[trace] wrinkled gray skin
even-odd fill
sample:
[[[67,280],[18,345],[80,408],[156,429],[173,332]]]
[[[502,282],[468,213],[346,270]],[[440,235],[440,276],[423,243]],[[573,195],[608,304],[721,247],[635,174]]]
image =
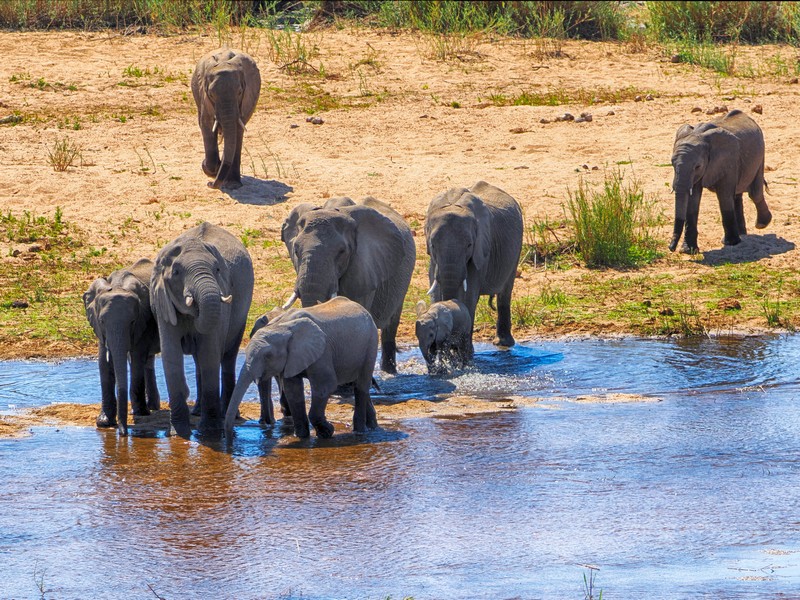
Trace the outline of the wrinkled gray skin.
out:
[[[470,188],[452,188],[433,199],[428,208],[425,225],[427,251],[430,256],[429,279],[431,286],[429,293],[433,302],[455,299],[466,305],[470,317],[469,342],[471,352],[476,306],[480,295],[497,295],[497,316],[495,345],[509,347],[516,344],[511,332],[510,304],[522,244],[523,226],[522,210],[515,199],[500,189],[481,180]]]
[[[724,230],[723,245],[735,245],[741,242],[740,236],[747,234],[743,208],[743,194],[746,190],[757,209],[756,229],[764,228],[770,223],[772,216],[764,197],[764,141],[762,132],[757,123],[739,110],[734,110],[721,117],[694,127],[684,124],[677,132],[673,150],[672,162],[674,170],[673,190],[675,194],[675,217],[673,235],[669,245],[671,251],[675,251],[685,228],[685,238],[680,252],[692,254],[699,252],[697,241],[697,224],[700,202],[703,188],[714,191],[718,199]]]
[[[259,391],[260,409],[260,414],[259,423],[262,425],[272,425],[276,423],[271,396],[271,378],[265,377],[257,382]],[[277,306],[267,313],[257,318],[250,333],[251,340],[257,332],[268,324],[274,321],[282,316],[294,311],[294,309],[285,309]],[[280,379],[276,376],[275,382],[280,394],[280,402],[281,408],[284,418],[292,416],[282,389]]]
[[[417,316],[415,330],[421,352],[427,364],[429,373],[433,374],[446,372],[446,366],[451,365],[460,369],[471,361],[473,354],[470,337],[472,323],[469,312],[464,304],[457,300],[447,300],[433,303],[429,308],[422,300],[416,305]]]
[[[143,258],[130,267],[113,272],[109,277],[96,279],[82,296],[87,318],[98,339],[98,355],[102,400],[101,411],[96,420],[97,427],[117,427],[120,435],[127,435],[128,401],[128,365],[130,361],[130,399],[134,415],[147,415],[160,408],[160,398],[156,383],[153,357],[159,352],[159,341],[157,324],[150,307],[149,291],[153,262]]]
[[[190,437],[191,431],[187,401],[188,393],[183,360],[184,351],[191,353],[195,360],[198,376],[198,399],[201,417],[199,427],[201,433],[219,432],[222,427],[222,416],[232,394],[235,382],[235,364],[251,302],[254,280],[251,258],[240,241],[222,228],[208,223],[204,223],[185,232],[164,247],[157,256],[151,282],[151,304],[155,312],[160,335],[162,360],[169,394],[172,426],[181,437]],[[220,396],[220,369],[222,374],[222,396]]]
[[[396,334],[416,258],[416,250],[411,230],[400,215],[388,205],[368,196],[356,204],[348,198],[333,198],[322,207],[316,208],[309,204],[298,205],[288,216],[282,227],[282,238],[288,249],[297,274],[295,293],[305,308],[339,295],[359,303],[368,310],[381,333],[381,370],[390,373],[396,373]]]
[[[370,387],[377,354],[378,333],[373,320],[368,311],[358,304],[343,297],[339,297],[311,307],[291,311],[258,330],[246,347],[245,360],[226,414],[225,427],[226,437],[231,440],[238,408],[250,383],[276,377],[282,380],[287,403],[293,418],[295,435],[306,439],[310,434],[309,421],[314,427],[318,437],[328,438],[333,435],[334,427],[325,417],[325,410],[329,396],[341,385],[353,383],[355,390],[355,404],[353,420],[353,430],[360,433],[377,426],[377,420],[370,396]],[[303,378],[309,379],[311,391],[311,406],[307,415],[303,385]]]
[[[191,80],[191,87],[198,112],[198,120],[203,139],[205,155],[202,167],[205,174],[215,179],[207,185],[213,188],[228,187],[233,189],[241,187],[240,168],[244,127],[252,115],[259,97],[261,84],[260,73],[254,60],[248,54],[225,48],[210,52],[201,58],[196,67]],[[219,134],[224,140],[223,156],[220,162],[218,143]]]

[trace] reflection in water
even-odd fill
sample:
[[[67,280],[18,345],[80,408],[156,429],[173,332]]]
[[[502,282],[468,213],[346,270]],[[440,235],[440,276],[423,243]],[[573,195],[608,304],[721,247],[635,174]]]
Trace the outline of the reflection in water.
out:
[[[417,353],[401,354],[400,376],[381,378],[384,402],[451,394],[569,396],[609,391],[657,395],[663,402],[635,404],[541,403],[540,407],[463,419],[415,419],[369,435],[338,434],[329,440],[298,440],[280,428],[239,427],[232,447],[165,437],[117,437],[114,432],[75,428],[41,428],[28,440],[0,440],[0,598],[38,597],[37,576],[43,574],[51,598],[150,598],[154,592],[165,598],[441,598],[581,598],[585,563],[598,565],[597,584],[608,598],[785,598],[800,590],[800,406],[798,402],[800,337],[678,342],[629,340],[556,342],[501,353],[482,346],[475,366],[450,378],[429,378]],[[96,366],[91,360],[0,365],[0,410],[9,404],[86,398],[96,402]],[[21,371],[39,375],[20,392]]]

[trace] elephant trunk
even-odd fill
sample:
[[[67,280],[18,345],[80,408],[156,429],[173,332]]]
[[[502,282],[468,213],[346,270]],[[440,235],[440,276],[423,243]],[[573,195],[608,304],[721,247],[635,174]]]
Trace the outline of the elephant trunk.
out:
[[[110,355],[113,367],[116,385],[117,407],[117,420],[119,433],[123,436],[127,434],[128,394],[128,368],[129,338],[128,331],[117,332],[111,339],[106,339],[106,347]]]
[[[687,214],[689,198],[689,191],[688,190],[676,191],[675,198],[675,215],[673,233],[672,239],[669,244],[669,248],[671,252],[675,252],[684,230]]]
[[[439,287],[442,300],[456,299],[464,301],[465,296],[466,268],[466,264],[463,258],[460,260],[450,260],[443,262],[437,262],[437,270]]]
[[[202,334],[207,334],[212,332],[218,325],[221,315],[221,294],[219,286],[216,280],[210,273],[197,278],[195,281],[195,292],[197,297],[198,307],[198,314],[195,321],[195,326],[198,332]]]
[[[217,117],[218,124],[221,129],[224,142],[222,158],[221,164],[216,177],[211,186],[214,188],[219,188],[234,175],[237,149],[240,143],[240,137],[244,132],[241,130],[238,106],[234,101],[226,104],[218,110]]]
[[[303,307],[309,307],[328,300],[337,295],[338,291],[338,282],[335,277],[336,270],[334,264],[322,264],[321,260],[316,260],[312,257],[302,261],[298,270],[296,290],[300,298]]]
[[[241,369],[226,412],[224,428],[226,439],[230,441],[233,436],[233,429],[238,411],[238,409],[248,388],[254,379],[246,362]]]

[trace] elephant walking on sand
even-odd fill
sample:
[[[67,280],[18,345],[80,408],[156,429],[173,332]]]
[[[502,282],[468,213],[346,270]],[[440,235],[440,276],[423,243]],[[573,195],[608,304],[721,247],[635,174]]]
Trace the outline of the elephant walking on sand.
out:
[[[348,198],[337,198],[329,200],[324,207],[316,208],[309,204],[302,204],[295,207],[284,222],[281,236],[288,250],[297,274],[294,293],[284,307],[290,306],[298,297],[305,308],[338,296],[343,296],[360,304],[368,310],[381,334],[381,370],[390,373],[396,373],[396,336],[405,297],[411,278],[416,258],[416,250],[411,230],[401,216],[386,204],[368,196],[356,204]]]
[[[226,48],[211,51],[200,59],[192,76],[191,87],[198,113],[198,120],[203,139],[205,156],[202,166],[204,173],[215,180],[208,185],[214,189],[226,186],[232,188],[241,187],[241,154],[245,126],[253,114],[259,97],[261,84],[260,72],[254,60],[248,54]],[[224,148],[221,162],[218,147],[219,134],[224,138]]]
[[[724,232],[723,245],[735,245],[741,242],[740,236],[747,234],[743,208],[743,193],[747,191],[757,210],[756,229],[763,229],[770,223],[772,216],[764,197],[764,165],[765,145],[762,131],[754,120],[739,110],[733,110],[723,116],[697,126],[683,125],[678,129],[673,148],[672,163],[674,170],[673,190],[675,194],[675,217],[673,235],[669,245],[671,251],[675,250],[685,229],[684,242],[680,251],[690,254],[698,253],[697,225],[702,189],[706,188],[716,193],[722,218]]]
[[[172,426],[181,437],[190,437],[191,429],[187,401],[188,391],[184,369],[184,351],[189,351],[195,359],[198,377],[198,399],[201,417],[199,427],[201,434],[222,430],[222,415],[234,389],[236,360],[252,298],[254,276],[251,258],[242,243],[227,231],[209,223],[203,223],[180,235],[161,250],[156,259],[151,282],[151,303],[155,311],[160,336],[162,360],[169,394]],[[222,376],[222,396],[220,396],[220,369]]]
[[[373,320],[368,311],[358,304],[342,296],[320,304],[287,312],[256,331],[245,351],[245,360],[226,414],[225,425],[226,437],[231,440],[238,408],[249,385],[254,381],[261,382],[274,377],[282,381],[285,398],[293,420],[295,435],[304,439],[310,436],[309,419],[319,437],[327,438],[333,436],[334,426],[325,419],[325,410],[329,396],[341,385],[354,383],[355,399],[353,430],[358,433],[377,426],[377,419],[370,395],[370,389],[377,353],[378,333]],[[306,413],[303,378],[308,378],[311,389],[311,409]]]
[[[429,293],[433,302],[455,299],[463,303],[469,312],[470,319],[469,342],[471,348],[477,302],[480,295],[497,296],[497,316],[495,345],[509,347],[516,344],[511,332],[511,298],[522,245],[523,229],[522,211],[516,200],[504,191],[481,180],[470,188],[452,188],[433,199],[428,207],[425,225],[427,251],[430,256],[429,279],[431,286]]]
[[[142,259],[130,267],[114,271],[108,278],[100,277],[94,281],[82,296],[87,318],[98,340],[98,355],[102,400],[101,411],[96,420],[97,427],[117,427],[120,435],[127,435],[128,401],[128,362],[130,362],[130,398],[134,415],[147,415],[160,408],[160,398],[156,383],[154,364],[154,357],[159,351],[158,327],[150,305],[150,281],[154,265],[150,259]]]

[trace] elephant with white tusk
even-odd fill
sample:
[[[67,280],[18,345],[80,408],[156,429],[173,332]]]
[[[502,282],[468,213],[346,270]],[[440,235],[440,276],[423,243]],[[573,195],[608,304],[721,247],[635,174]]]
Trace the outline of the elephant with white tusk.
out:
[[[203,173],[215,179],[208,185],[213,188],[227,187],[232,188],[241,187],[241,154],[245,125],[253,114],[259,97],[261,84],[260,72],[254,60],[248,54],[226,48],[222,48],[209,53],[200,59],[192,76],[191,87],[198,112],[198,120],[204,143],[205,158],[202,164]],[[218,138],[221,133],[224,141],[222,160],[219,155]]]
[[[155,378],[154,357],[159,351],[159,340],[158,329],[150,304],[150,281],[154,265],[150,259],[142,259],[130,267],[113,272],[108,278],[102,277],[95,280],[82,296],[87,318],[98,339],[98,361],[100,376],[102,400],[101,411],[96,420],[97,427],[117,427],[119,435],[127,435],[128,401],[128,363],[130,363],[130,399],[134,415],[147,415],[160,408],[160,398]]]
[[[251,258],[240,240],[220,227],[206,222],[185,232],[164,247],[157,256],[151,282],[150,296],[159,330],[165,377],[168,387],[172,426],[181,437],[189,437],[191,430],[187,403],[188,391],[184,371],[183,356],[185,352],[193,355],[196,365],[201,420],[199,426],[201,433],[219,431],[222,427],[222,416],[234,389],[236,359],[243,335],[252,298],[254,276]],[[222,393],[220,397],[220,370],[222,375]]]
[[[309,204],[301,204],[293,209],[283,224],[281,237],[286,246],[297,274],[294,293],[283,307],[288,308],[298,297],[305,308],[338,296],[344,296],[364,306],[370,313],[381,333],[381,369],[389,373],[396,372],[396,336],[405,297],[411,278],[416,258],[416,250],[411,230],[402,217],[388,205],[368,196],[357,203],[348,198],[331,198],[323,207],[316,208]]]
[[[765,145],[762,131],[754,120],[739,110],[734,110],[721,117],[697,126],[683,125],[678,129],[673,148],[672,163],[674,170],[673,190],[675,194],[675,217],[673,235],[669,245],[670,251],[675,251],[683,234],[684,240],[681,251],[688,254],[698,253],[697,224],[703,187],[716,192],[722,217],[724,233],[723,245],[736,245],[747,232],[744,217],[743,194],[746,190],[757,210],[756,229],[764,228],[771,222],[772,216],[764,197],[766,185],[764,178],[764,165]]]
[[[522,245],[523,221],[521,208],[515,199],[502,190],[481,180],[470,188],[452,188],[433,199],[428,207],[425,225],[427,251],[430,256],[429,277],[431,301],[436,302],[447,300],[458,300],[466,306],[470,317],[469,344],[471,350],[476,306],[480,295],[497,295],[497,316],[495,344],[504,347],[514,346],[515,341],[511,332],[511,298]]]

